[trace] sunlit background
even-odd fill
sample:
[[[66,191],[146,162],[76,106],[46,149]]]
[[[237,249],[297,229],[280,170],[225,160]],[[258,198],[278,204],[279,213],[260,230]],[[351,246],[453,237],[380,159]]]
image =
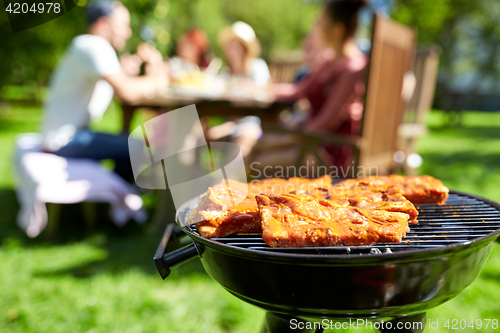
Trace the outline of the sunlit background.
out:
[[[16,134],[38,131],[50,74],[73,38],[86,30],[84,11],[88,0],[80,0],[75,8],[62,17],[37,27],[12,34],[5,11],[0,13],[0,288],[0,332],[259,332],[264,312],[233,297],[207,275],[198,259],[177,269],[163,282],[151,260],[161,235],[161,228],[149,222],[142,226],[131,224],[119,229],[105,218],[87,226],[78,207],[68,207],[61,212],[59,230],[56,236],[30,239],[14,224],[18,207],[14,190],[16,182],[12,159]],[[371,2],[373,8],[408,26],[417,28],[419,46],[437,45],[442,49],[434,109],[427,116],[428,133],[419,140],[417,151],[424,160],[419,172],[440,178],[448,187],[500,201],[500,81],[500,2],[488,0],[378,0]],[[190,27],[199,27],[205,30],[211,42],[211,53],[220,56],[221,52],[216,41],[217,31],[238,20],[250,23],[262,43],[262,57],[269,62],[286,54],[300,54],[301,42],[310,30],[321,6],[321,2],[309,0],[184,0],[124,0],[123,4],[131,11],[133,33],[126,51],[132,53],[143,40],[152,43],[167,57],[173,54],[178,37]],[[459,296],[429,313],[428,319],[500,319],[500,249],[496,246],[480,277]],[[93,125],[94,129],[116,133],[120,130],[121,110],[116,100],[100,122]],[[360,46],[368,40],[373,9],[361,13]],[[157,193],[144,196],[146,205],[152,212]],[[140,114],[133,123],[142,123]]]

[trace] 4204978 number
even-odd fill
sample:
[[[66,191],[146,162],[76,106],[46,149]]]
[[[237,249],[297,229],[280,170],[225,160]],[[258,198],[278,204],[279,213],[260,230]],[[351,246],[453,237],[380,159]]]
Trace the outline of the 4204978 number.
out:
[[[471,320],[468,322],[464,319],[459,320],[457,319],[449,319],[445,322],[444,327],[448,329],[459,330],[463,330],[467,328],[472,329],[483,329],[481,328],[487,329],[489,328],[494,329],[498,329],[499,325],[498,323],[498,319],[483,319]]]
[[[6,9],[6,11],[12,14],[19,14],[36,13],[40,14],[45,13],[61,13],[61,3],[35,3],[31,4],[25,3],[9,3]]]

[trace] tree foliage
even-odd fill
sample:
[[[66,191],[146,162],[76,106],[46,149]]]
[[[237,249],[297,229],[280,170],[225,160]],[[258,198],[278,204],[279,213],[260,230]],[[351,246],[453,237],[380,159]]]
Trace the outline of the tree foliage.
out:
[[[130,9],[134,34],[128,44],[127,52],[133,52],[138,44],[145,40],[151,41],[166,55],[171,55],[175,47],[175,42],[184,31],[192,27],[200,27],[207,32],[215,55],[222,55],[215,39],[219,30],[237,20],[242,20],[253,26],[262,44],[263,57],[268,59],[274,52],[299,48],[301,40],[311,28],[321,3],[317,1],[292,0],[123,0],[124,4]],[[418,28],[418,38],[420,43],[438,43],[442,48],[439,89],[452,89],[457,77],[465,73],[474,73],[477,84],[474,89],[498,90],[500,81],[500,27],[495,20],[500,14],[500,2],[488,0],[394,0],[390,11],[392,18],[406,25]],[[79,0],[78,6],[62,17],[37,27],[13,34],[10,29],[5,11],[0,12],[0,64],[0,86],[10,84],[30,86],[46,84],[53,69],[74,36],[86,31],[85,14],[86,0]]]
[[[472,74],[475,82],[468,87],[469,90],[491,92],[500,89],[500,26],[497,22],[497,18],[500,17],[500,2],[487,0],[395,0],[391,16],[402,23],[418,28],[418,40],[423,43],[437,43],[443,48],[440,65],[440,89],[452,89],[457,83],[457,78],[464,74]]]
[[[302,40],[312,25],[320,4],[316,2],[307,2],[299,0],[165,0],[123,0],[124,5],[131,11],[132,28],[134,33],[128,44],[126,52],[133,52],[139,43],[145,40],[153,42],[166,56],[173,52],[176,39],[190,27],[200,27],[207,32],[215,53],[220,55],[220,50],[216,42],[216,37],[219,30],[237,20],[242,20],[253,26],[262,44],[264,57],[269,57],[274,51],[299,48]],[[28,85],[37,85],[46,84],[53,69],[73,38],[86,30],[85,15],[86,0],[80,0],[77,7],[61,17],[45,24],[31,29],[13,34],[10,29],[5,11],[0,14],[1,43],[0,56],[0,87],[5,84]]]

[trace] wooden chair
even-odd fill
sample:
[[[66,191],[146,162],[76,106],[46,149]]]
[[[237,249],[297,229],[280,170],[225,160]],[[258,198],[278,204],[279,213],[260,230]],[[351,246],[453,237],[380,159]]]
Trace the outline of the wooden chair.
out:
[[[401,96],[404,75],[410,68],[414,53],[415,31],[391,20],[385,19],[375,15],[370,60],[368,71],[367,91],[362,122],[362,134],[363,142],[359,150],[359,166],[377,166],[380,173],[386,173],[394,168],[394,162],[393,155],[397,148],[398,128],[402,121],[403,109],[403,102]]]
[[[286,54],[281,54],[275,57],[270,61],[269,68],[271,76],[271,81],[274,83],[292,83],[295,78],[300,67],[303,66],[302,53],[291,52]]]
[[[404,114],[403,122],[399,128],[399,136],[400,140],[399,147],[407,156],[415,152],[415,146],[417,139],[426,133],[427,129],[424,122],[426,113],[432,108],[437,79],[439,63],[439,57],[442,51],[440,47],[436,45],[429,47],[417,49],[413,71],[415,73],[416,85],[413,95]],[[407,174],[412,174],[416,172],[405,163],[404,169]]]
[[[367,70],[367,92],[365,98],[361,135],[357,136],[337,135],[330,132],[320,133],[307,133],[302,131],[281,129],[274,130],[284,133],[297,135],[302,138],[302,144],[296,163],[297,167],[303,164],[306,155],[313,154],[320,163],[326,164],[317,150],[323,144],[348,145],[353,147],[355,159],[353,167],[357,174],[358,167],[364,167],[367,172],[376,168],[378,173],[383,174],[387,173],[394,169],[394,160],[393,155],[397,148],[398,128],[401,123],[403,114],[403,103],[401,95],[404,75],[410,68],[414,53],[415,31],[391,20],[375,15],[372,39],[372,47],[369,64]]]
[[[423,123],[426,114],[432,107],[436,85],[439,65],[439,57],[442,51],[441,47],[437,45],[423,48],[418,48],[415,55],[414,72],[417,80],[417,84],[413,96],[405,113],[404,118],[404,123]]]

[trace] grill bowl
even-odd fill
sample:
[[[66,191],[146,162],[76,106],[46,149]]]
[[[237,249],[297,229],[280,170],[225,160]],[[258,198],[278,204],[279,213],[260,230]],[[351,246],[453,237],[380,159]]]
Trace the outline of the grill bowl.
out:
[[[236,297],[269,311],[298,317],[359,318],[392,318],[424,312],[454,297],[470,284],[479,274],[491,252],[495,239],[500,235],[500,205],[485,199],[451,190],[447,204],[443,206],[429,205],[420,205],[419,221],[401,244],[379,244],[375,246],[283,249],[272,249],[264,244],[258,235],[251,235],[213,239],[202,238],[193,227],[183,226],[188,214],[197,204],[197,199],[190,200],[178,211],[177,222],[193,241],[188,247],[166,254],[159,250],[156,256],[158,268],[163,277],[167,275],[160,265],[165,265],[167,270],[198,254],[208,274]],[[389,249],[393,253],[383,253]]]

